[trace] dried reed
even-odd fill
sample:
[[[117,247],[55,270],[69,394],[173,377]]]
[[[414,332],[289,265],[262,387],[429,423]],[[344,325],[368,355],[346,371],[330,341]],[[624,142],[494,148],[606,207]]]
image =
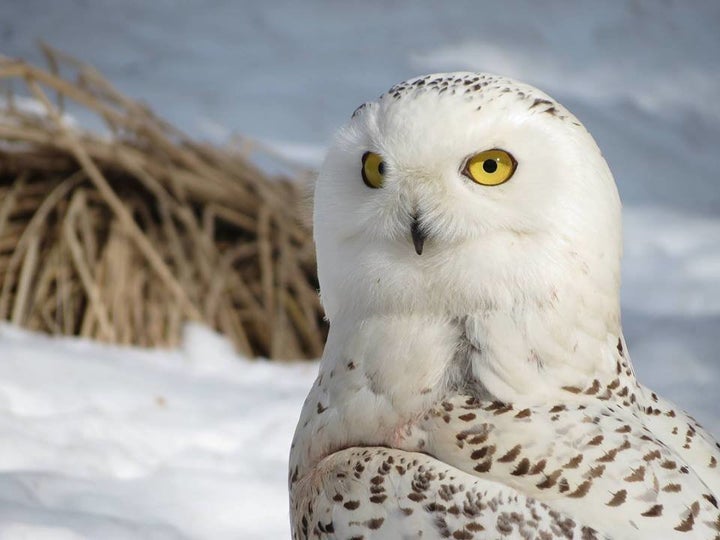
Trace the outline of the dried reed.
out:
[[[147,107],[122,95],[94,69],[45,46],[49,70],[0,56],[0,79],[7,88],[0,104],[0,318],[33,329],[57,334],[78,335],[114,343],[148,346],[177,346],[185,321],[201,321],[229,336],[243,355],[273,358],[318,357],[322,350],[325,333],[318,297],[312,237],[302,210],[302,187],[296,182],[268,177],[238,150],[198,143],[156,117]],[[69,102],[102,120],[110,135],[83,132],[69,124],[63,112]],[[35,100],[31,108],[21,92]]]

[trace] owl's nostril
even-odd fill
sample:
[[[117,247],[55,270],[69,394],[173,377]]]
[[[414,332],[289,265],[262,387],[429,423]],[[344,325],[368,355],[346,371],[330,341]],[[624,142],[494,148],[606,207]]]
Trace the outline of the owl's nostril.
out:
[[[421,255],[423,251],[424,244],[426,237],[426,233],[422,229],[419,223],[418,216],[414,216],[413,221],[411,227],[411,234],[416,253],[419,255]]]

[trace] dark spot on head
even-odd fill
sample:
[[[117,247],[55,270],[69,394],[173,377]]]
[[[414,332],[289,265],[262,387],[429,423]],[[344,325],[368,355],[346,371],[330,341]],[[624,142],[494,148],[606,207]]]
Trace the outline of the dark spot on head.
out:
[[[363,103],[355,109],[351,116],[351,118],[355,118],[367,105],[367,103]]]
[[[552,104],[552,102],[548,100],[541,98],[538,98],[534,99],[533,103],[530,107],[530,109],[531,109],[541,104],[553,105]]]

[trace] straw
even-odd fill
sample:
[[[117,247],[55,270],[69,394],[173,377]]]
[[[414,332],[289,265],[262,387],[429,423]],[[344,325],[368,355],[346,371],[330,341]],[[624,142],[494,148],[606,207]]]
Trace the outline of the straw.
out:
[[[0,83],[6,91],[0,95],[0,318],[44,333],[76,335],[113,343],[159,347],[178,346],[185,322],[199,321],[227,335],[242,355],[281,359],[320,356],[326,332],[318,297],[314,253],[303,197],[306,189],[299,181],[271,177],[252,164],[249,149],[262,150],[260,145],[243,144],[242,151],[194,141],[156,116],[145,106],[121,94],[94,69],[44,44],[49,70],[0,55]],[[95,116],[106,128],[106,132],[81,131],[65,115]]]

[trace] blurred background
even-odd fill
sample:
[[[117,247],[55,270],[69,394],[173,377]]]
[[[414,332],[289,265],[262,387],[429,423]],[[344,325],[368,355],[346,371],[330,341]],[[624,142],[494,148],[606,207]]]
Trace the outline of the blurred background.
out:
[[[398,81],[424,73],[454,70],[481,70],[512,76],[541,88],[572,110],[593,134],[613,170],[624,203],[625,253],[623,268],[623,320],[628,346],[641,380],[691,411],[718,435],[720,428],[720,199],[720,3],[713,0],[688,2],[664,0],[609,2],[531,1],[481,2],[385,1],[367,0],[363,2],[194,0],[4,0],[0,8],[0,53],[42,63],[38,39],[94,65],[123,92],[148,104],[155,112],[195,138],[219,145],[231,143],[239,135],[258,141],[300,168],[317,168],[332,134],[362,102],[376,97]]]

